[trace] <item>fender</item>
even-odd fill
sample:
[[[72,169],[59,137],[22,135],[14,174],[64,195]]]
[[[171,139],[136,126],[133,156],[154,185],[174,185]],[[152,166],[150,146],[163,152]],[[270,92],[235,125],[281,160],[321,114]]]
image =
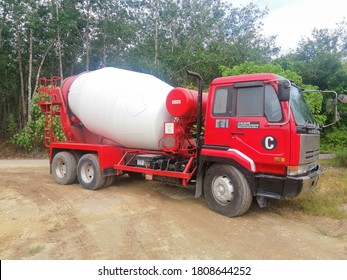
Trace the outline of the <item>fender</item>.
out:
[[[218,157],[222,158],[231,159],[235,161],[251,172],[254,173],[256,172],[256,166],[253,160],[249,157],[238,150],[229,148],[226,150],[204,149],[201,150],[201,155],[212,157]]]
[[[198,197],[202,195],[204,176],[205,178],[205,170],[208,162],[215,162],[226,163],[231,164],[242,170],[252,189],[253,193],[255,193],[255,188],[254,175],[256,168],[254,161],[250,158],[238,150],[227,147],[212,147],[207,148],[202,148],[201,153],[201,159],[199,163],[197,175],[197,180],[196,184],[195,197]]]

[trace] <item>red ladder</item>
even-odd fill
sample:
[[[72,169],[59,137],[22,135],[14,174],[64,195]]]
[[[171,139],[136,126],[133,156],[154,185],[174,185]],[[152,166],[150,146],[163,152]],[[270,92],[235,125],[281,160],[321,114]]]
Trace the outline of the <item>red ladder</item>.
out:
[[[54,117],[60,115],[60,107],[62,104],[62,100],[59,98],[60,94],[56,94],[60,89],[58,86],[58,84],[61,79],[60,77],[52,77],[51,79],[41,78],[39,81],[39,99],[38,103],[42,112],[45,112],[45,118],[44,141],[44,145],[49,149],[50,143],[54,142],[58,139],[54,134]]]

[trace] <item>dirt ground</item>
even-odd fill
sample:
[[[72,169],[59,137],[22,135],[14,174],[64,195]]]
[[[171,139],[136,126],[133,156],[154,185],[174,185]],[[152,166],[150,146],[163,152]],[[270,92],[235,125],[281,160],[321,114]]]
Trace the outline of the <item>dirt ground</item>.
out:
[[[0,259],[192,259],[347,259],[347,226],[345,221],[341,221],[304,215],[294,211],[286,212],[259,208],[255,203],[246,215],[236,218],[227,218],[213,212],[208,208],[203,198],[195,199],[192,191],[155,182],[145,181],[135,181],[125,176],[119,177],[112,187],[96,191],[88,191],[81,188],[77,184],[68,186],[57,185],[50,175],[47,160],[0,160]]]

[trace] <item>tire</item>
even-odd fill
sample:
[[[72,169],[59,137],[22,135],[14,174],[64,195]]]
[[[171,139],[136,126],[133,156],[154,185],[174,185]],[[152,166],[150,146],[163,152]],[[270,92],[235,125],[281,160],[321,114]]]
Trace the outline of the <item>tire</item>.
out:
[[[79,161],[79,160],[83,155],[84,154],[80,151],[73,150],[73,151],[70,152],[74,155],[74,156],[76,160],[76,178],[74,182],[74,183],[78,184],[79,183],[77,175],[77,164]]]
[[[77,176],[76,172],[77,168],[77,163],[76,159],[72,153],[64,151],[60,152],[55,155],[52,161],[52,173],[53,177],[58,184],[64,185],[68,185],[74,183],[76,180]]]
[[[100,167],[99,160],[98,156],[94,154],[84,154],[80,159],[77,166],[77,174],[78,180],[81,186],[85,189],[92,190],[96,190],[101,188],[105,185],[106,181],[106,177],[103,177],[102,174]]]
[[[233,166],[225,164],[214,164],[207,171],[204,182],[204,188],[205,198],[209,207],[214,211],[228,217],[234,217],[242,215],[247,212],[251,205],[253,197],[249,184],[243,174]]]
[[[107,176],[105,182],[104,186],[103,187],[105,188],[110,186],[114,183],[115,179],[116,176],[114,175],[110,176]]]

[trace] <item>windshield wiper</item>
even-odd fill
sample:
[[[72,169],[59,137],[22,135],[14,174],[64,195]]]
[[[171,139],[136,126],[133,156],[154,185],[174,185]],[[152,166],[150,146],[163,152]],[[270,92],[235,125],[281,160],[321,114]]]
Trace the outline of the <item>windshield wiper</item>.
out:
[[[313,126],[315,124],[310,120],[305,120],[305,122],[303,126],[303,128],[312,128],[312,124]],[[311,123],[311,126],[308,125],[310,125]]]
[[[303,128],[307,128],[307,126],[309,122],[309,120],[305,120],[305,124],[304,122]]]
[[[303,128],[308,129],[314,129],[321,130],[320,125],[310,120],[305,120],[305,122],[303,126]]]

